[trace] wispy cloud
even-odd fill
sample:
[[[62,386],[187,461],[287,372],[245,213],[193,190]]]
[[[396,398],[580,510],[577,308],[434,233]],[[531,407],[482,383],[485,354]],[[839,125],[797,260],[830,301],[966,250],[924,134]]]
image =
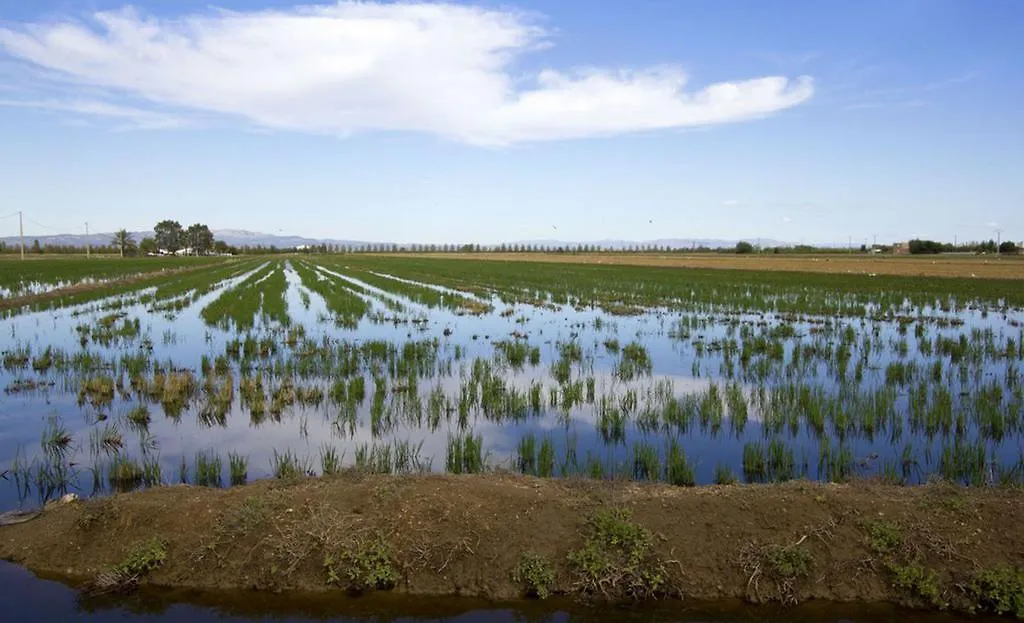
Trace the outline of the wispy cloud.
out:
[[[958,76],[951,77],[931,82],[923,85],[922,89],[929,91],[939,90],[961,85],[971,81],[980,76],[980,72],[974,71],[970,71]]]
[[[572,70],[546,69],[524,78],[513,66],[519,57],[552,45],[536,16],[510,11],[449,4],[344,2],[330,5],[252,12],[213,11],[171,19],[148,17],[131,8],[92,14],[88,20],[72,19],[0,28],[0,51],[29,65],[61,95],[44,101],[48,110],[81,108],[82,89],[92,87],[161,108],[224,115],[259,127],[341,135],[373,131],[409,131],[429,133],[468,143],[496,145],[714,125],[758,118],[795,106],[813,97],[812,78],[771,76],[715,84],[688,92],[686,72],[674,65],[626,69],[596,67]],[[101,102],[114,110],[124,103],[115,97]]]
[[[741,202],[735,199],[726,199],[721,202],[723,206],[730,207],[734,207],[739,206]]]
[[[175,115],[107,103],[102,101],[78,100],[22,100],[0,99],[0,107],[12,107],[31,108],[49,111],[71,113],[77,116],[105,119],[118,122],[114,129],[161,129],[180,128],[194,125],[191,120]],[[82,123],[82,118],[70,120]]]

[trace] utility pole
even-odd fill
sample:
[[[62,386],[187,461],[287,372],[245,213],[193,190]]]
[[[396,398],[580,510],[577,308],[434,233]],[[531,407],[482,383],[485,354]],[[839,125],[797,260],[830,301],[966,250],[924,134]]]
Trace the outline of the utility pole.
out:
[[[24,234],[23,231],[23,216],[21,211],[19,211],[19,228],[20,246],[20,250],[21,260],[25,260]]]
[[[88,222],[85,222],[85,226],[86,238],[85,242],[87,259],[89,259],[90,255],[90,245],[88,235],[89,237],[89,227]]]

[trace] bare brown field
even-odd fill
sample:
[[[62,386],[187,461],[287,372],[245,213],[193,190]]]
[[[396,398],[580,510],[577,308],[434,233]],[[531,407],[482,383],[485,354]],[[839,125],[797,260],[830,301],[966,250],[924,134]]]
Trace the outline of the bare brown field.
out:
[[[472,254],[425,254],[424,257],[441,257],[498,261],[553,262],[584,264],[625,265],[762,271],[776,271],[938,277],[970,277],[988,279],[1024,279],[1024,256],[999,257],[991,256],[877,256],[833,254],[829,255],[790,255],[682,254],[619,253],[476,253]]]

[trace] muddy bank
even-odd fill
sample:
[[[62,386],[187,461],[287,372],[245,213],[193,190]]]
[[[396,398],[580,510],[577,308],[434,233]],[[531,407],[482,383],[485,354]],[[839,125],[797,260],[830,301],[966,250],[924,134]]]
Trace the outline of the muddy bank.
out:
[[[0,556],[42,574],[89,583],[112,575],[146,585],[193,589],[255,589],[275,591],[392,591],[404,594],[514,599],[526,593],[604,599],[740,600],[794,604],[812,600],[878,602],[960,610],[1024,610],[1024,528],[1024,493],[1011,489],[967,489],[946,485],[903,487],[793,483],[781,485],[684,488],[620,482],[539,479],[509,475],[396,477],[347,474],[333,478],[264,482],[224,490],[176,486],[55,507],[29,523],[0,527]]]

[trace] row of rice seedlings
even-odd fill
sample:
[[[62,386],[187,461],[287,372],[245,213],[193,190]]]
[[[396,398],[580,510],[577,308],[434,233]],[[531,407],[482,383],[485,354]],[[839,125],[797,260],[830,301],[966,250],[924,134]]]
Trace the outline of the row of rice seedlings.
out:
[[[259,309],[262,298],[261,282],[274,272],[280,270],[280,263],[270,262],[255,271],[240,283],[224,292],[216,299],[202,309],[201,316],[207,324],[227,329],[233,326],[239,330],[246,330],[252,328],[255,323],[255,317]]]
[[[317,271],[303,261],[293,262],[293,268],[300,278],[302,285],[320,296],[329,311],[337,322],[343,326],[354,328],[360,319],[368,313],[370,308],[369,303],[346,286],[342,280],[328,274]]]

